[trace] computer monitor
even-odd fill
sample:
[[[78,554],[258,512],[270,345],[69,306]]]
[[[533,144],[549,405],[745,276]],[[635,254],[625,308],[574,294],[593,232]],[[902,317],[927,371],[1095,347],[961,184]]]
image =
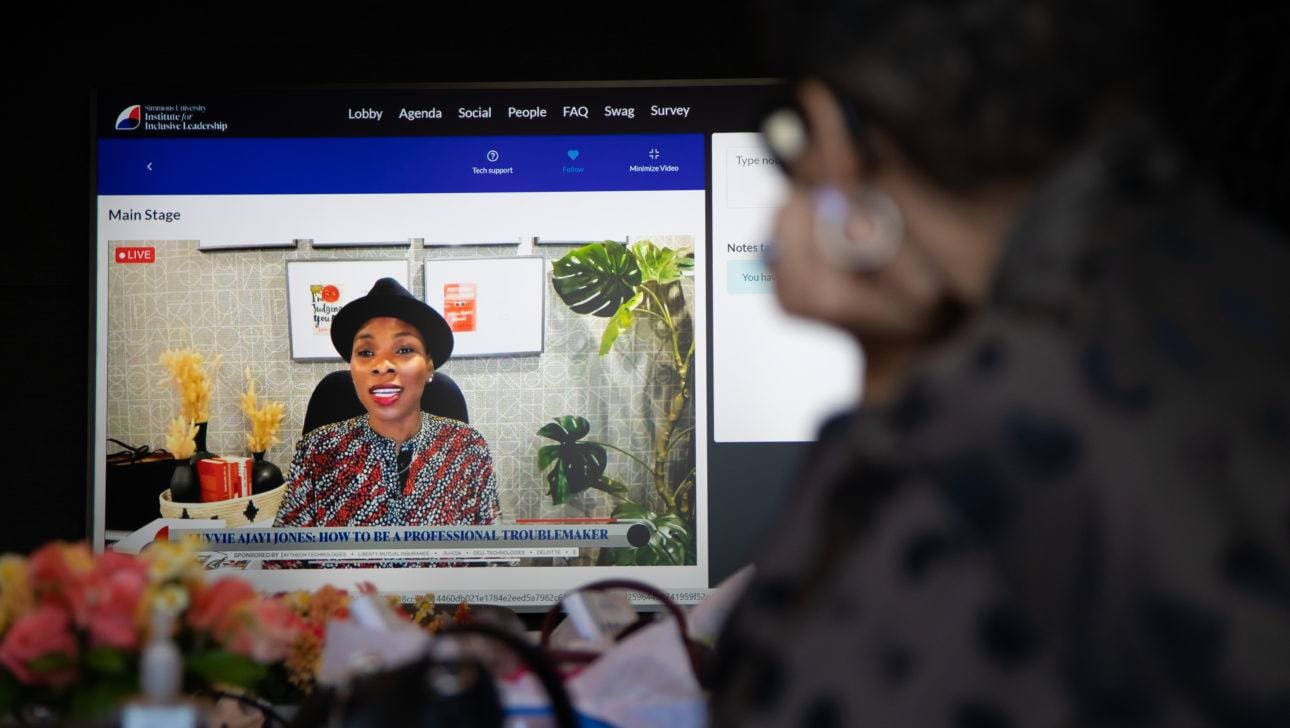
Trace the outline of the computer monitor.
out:
[[[849,341],[779,311],[764,258],[784,180],[754,131],[758,117],[782,90],[775,81],[738,81],[315,88],[177,93],[144,88],[102,91],[95,109],[96,280],[93,541],[127,550],[198,527],[209,569],[234,570],[266,591],[369,581],[382,590],[537,608],[594,579],[623,575],[655,584],[685,603],[695,600],[756,553],[757,538],[784,497],[787,475],[824,416],[857,398],[859,360]],[[452,332],[453,351],[427,384],[427,426],[404,441],[372,422],[405,395],[363,380],[376,370],[344,360],[331,336],[338,312],[386,277],[434,311]],[[138,453],[163,447],[168,429],[202,420],[204,443],[185,499],[172,497],[175,459],[139,460]],[[284,473],[282,486],[254,467],[244,396],[254,381],[253,412],[281,402],[280,438],[260,456]],[[166,353],[203,358],[188,374],[210,393],[199,417],[162,361]]]

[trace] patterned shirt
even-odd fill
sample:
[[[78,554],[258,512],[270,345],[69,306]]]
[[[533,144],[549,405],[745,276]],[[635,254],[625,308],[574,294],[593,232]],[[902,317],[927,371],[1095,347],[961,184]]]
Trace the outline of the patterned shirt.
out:
[[[912,372],[911,384],[891,406],[865,406],[825,428],[760,559],[757,576],[728,622],[718,649],[712,726],[932,726],[990,728],[1094,726],[1290,726],[1290,298],[1285,281],[1290,262],[1284,243],[1227,210],[1150,129],[1127,128],[1080,153],[1037,193],[1008,240],[991,299],[949,342]]]
[[[371,430],[367,415],[320,427],[302,437],[289,471],[287,493],[275,519],[275,526],[405,526],[490,524],[500,516],[498,488],[488,448],[482,436],[467,424],[422,412],[420,432],[400,446]]]

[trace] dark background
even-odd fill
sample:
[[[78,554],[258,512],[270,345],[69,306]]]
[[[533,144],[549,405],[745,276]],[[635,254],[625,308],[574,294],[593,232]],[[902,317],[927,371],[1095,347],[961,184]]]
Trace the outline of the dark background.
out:
[[[754,12],[662,3],[519,9],[490,4],[471,9],[353,3],[340,9],[204,2],[195,10],[135,5],[89,12],[28,7],[26,19],[9,22],[6,141],[8,168],[0,304],[4,401],[0,464],[0,551],[26,551],[49,539],[86,537],[90,352],[90,90],[103,85],[162,85],[177,88],[238,87],[314,83],[688,79],[775,76],[777,70],[760,53],[760,27]],[[1287,190],[1290,58],[1280,44],[1290,33],[1286,10],[1170,10],[1161,22],[1170,62],[1157,87],[1157,102],[1178,136],[1186,141],[1236,202],[1285,230],[1290,219]]]

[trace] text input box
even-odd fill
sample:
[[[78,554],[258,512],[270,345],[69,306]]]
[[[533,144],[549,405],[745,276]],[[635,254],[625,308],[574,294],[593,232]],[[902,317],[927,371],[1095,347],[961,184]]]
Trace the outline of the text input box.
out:
[[[737,209],[772,208],[780,204],[787,192],[787,182],[781,167],[768,151],[760,147],[740,147],[726,150],[726,207]]]

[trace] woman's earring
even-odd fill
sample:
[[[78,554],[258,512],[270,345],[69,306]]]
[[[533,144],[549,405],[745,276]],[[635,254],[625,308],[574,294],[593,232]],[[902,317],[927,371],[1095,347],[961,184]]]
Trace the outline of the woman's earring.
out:
[[[815,191],[816,239],[823,253],[837,265],[855,272],[872,272],[884,267],[895,255],[903,242],[904,230],[903,217],[897,205],[887,194],[869,187],[860,187],[849,194],[835,187],[825,187]]]

